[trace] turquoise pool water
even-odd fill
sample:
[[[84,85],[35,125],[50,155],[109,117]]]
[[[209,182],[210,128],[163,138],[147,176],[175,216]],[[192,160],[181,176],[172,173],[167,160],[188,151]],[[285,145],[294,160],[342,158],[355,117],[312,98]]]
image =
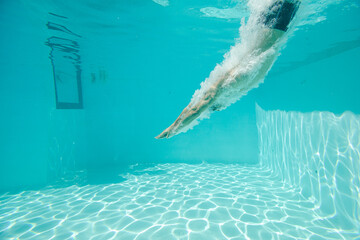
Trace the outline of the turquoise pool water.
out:
[[[258,15],[274,1],[268,0],[230,1],[203,1],[153,0],[113,1],[3,0],[0,4],[0,223],[0,239],[329,239],[360,239],[360,80],[360,5],[358,0],[302,1],[288,31],[276,44],[263,51],[249,51],[261,41]],[[208,86],[222,76],[227,76],[227,85],[239,76],[245,76],[248,81],[222,95],[216,106],[220,111],[206,112],[192,129],[168,139],[154,139],[174,121],[189,103],[197,103]],[[264,77],[259,77],[267,59],[273,59]]]

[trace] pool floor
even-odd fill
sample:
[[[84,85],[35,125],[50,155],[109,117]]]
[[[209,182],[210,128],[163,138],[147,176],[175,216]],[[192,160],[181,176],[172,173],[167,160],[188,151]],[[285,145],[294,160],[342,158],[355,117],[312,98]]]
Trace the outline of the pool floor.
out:
[[[350,239],[355,237],[335,228],[327,221],[316,214],[316,205],[310,200],[306,200],[299,194],[299,190],[286,185],[273,176],[270,171],[259,166],[246,166],[234,164],[204,164],[199,165],[181,164],[160,164],[153,167],[121,175],[127,180],[114,184],[75,186],[34,191],[25,191],[15,195],[11,194],[0,195],[0,239],[107,239],[202,239],[206,240],[217,239]]]

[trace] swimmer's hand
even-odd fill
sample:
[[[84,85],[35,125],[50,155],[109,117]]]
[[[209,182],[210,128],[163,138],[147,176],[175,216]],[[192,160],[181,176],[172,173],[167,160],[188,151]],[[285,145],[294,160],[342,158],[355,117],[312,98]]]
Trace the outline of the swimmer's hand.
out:
[[[158,139],[169,138],[174,136],[179,133],[182,129],[189,125],[201,115],[201,113],[211,106],[214,101],[217,94],[217,89],[216,85],[220,85],[219,84],[218,82],[217,84],[209,89],[199,101],[195,104],[190,103],[182,112],[172,125],[171,125],[155,138]]]
[[[173,124],[170,126],[162,132],[162,133],[155,137],[157,139],[169,138],[173,136],[174,135],[173,133],[174,129],[174,125]]]

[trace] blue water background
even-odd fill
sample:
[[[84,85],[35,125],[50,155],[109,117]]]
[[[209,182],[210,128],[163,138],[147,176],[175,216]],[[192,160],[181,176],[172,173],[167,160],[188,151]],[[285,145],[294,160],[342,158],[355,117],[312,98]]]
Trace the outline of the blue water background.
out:
[[[149,0],[129,1],[44,1],[33,2],[3,0],[0,4],[0,134],[0,191],[44,186],[60,179],[68,172],[73,173],[82,170],[108,173],[108,169],[125,169],[130,165],[141,163],[185,162],[189,163],[212,162],[256,164],[258,160],[257,134],[255,114],[255,102],[265,109],[295,110],[304,112],[319,111],[329,111],[339,114],[345,111],[360,113],[360,47],[360,6],[358,1],[351,0],[328,6],[321,14],[326,20],[314,25],[301,26],[288,41],[287,45],[260,87],[251,91],[238,102],[224,111],[216,113],[189,132],[167,140],[157,140],[153,138],[173,122],[190,100],[192,95],[239,37],[240,19],[224,19],[205,17],[199,9],[210,6],[221,8],[234,6],[234,1],[170,1],[170,6],[164,7]],[[46,23],[55,19],[47,13],[52,12],[69,18],[63,22],[72,31],[83,36],[78,39],[80,48],[84,102],[84,110],[55,110],[54,83],[49,55],[50,49],[44,42],[55,33],[46,28]],[[96,176],[100,180],[105,176],[100,174]],[[92,73],[96,76],[96,81],[92,81]],[[106,77],[98,77],[105,72]]]

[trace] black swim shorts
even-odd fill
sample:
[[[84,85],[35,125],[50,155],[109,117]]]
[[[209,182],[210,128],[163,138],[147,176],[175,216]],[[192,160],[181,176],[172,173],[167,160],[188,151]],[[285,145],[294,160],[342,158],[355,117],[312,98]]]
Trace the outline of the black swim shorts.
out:
[[[270,27],[268,28],[276,29],[284,31],[287,31],[288,27],[289,24],[295,15],[298,9],[300,4],[300,0],[277,0],[269,7],[268,11],[263,14],[263,18],[262,20],[265,26]]]

